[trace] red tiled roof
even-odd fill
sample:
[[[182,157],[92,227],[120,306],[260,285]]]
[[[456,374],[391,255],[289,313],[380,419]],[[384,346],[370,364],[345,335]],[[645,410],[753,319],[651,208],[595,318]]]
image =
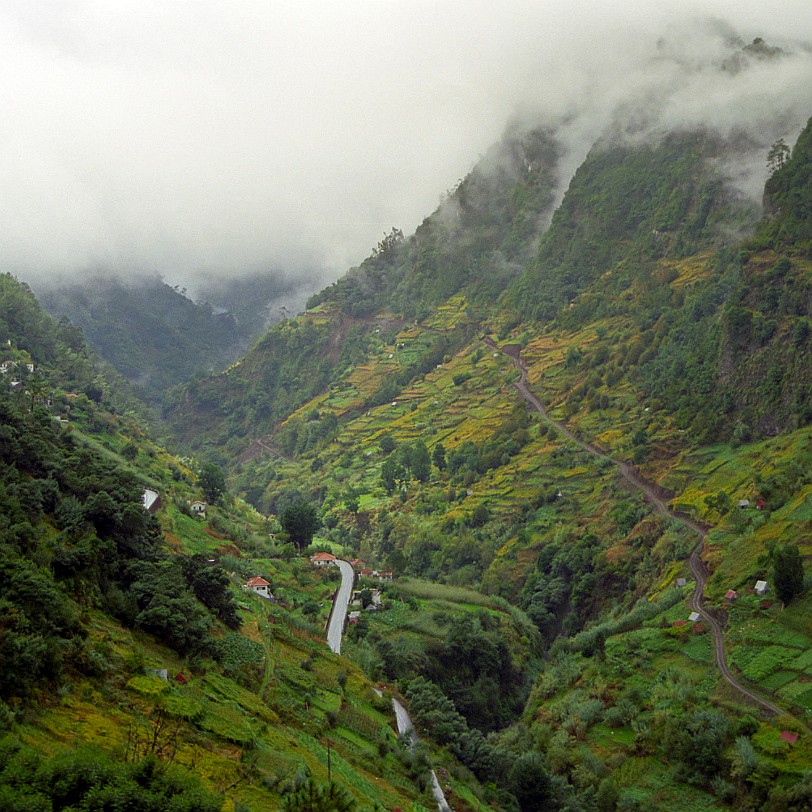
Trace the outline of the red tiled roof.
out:
[[[330,553],[324,552],[319,552],[314,555],[311,560],[314,561],[331,561],[336,560],[336,556]]]
[[[249,579],[245,584],[250,587],[263,586],[270,586],[269,582],[260,576],[256,576]]]
[[[786,741],[791,744],[795,743],[799,737],[799,734],[793,732],[787,731],[782,731],[780,734],[780,738]]]

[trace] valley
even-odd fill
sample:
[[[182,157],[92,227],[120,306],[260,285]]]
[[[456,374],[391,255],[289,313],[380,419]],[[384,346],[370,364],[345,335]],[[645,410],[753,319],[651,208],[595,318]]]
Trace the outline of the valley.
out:
[[[140,287],[111,276],[41,294],[7,272],[0,279],[0,807],[11,810],[108,809],[327,812],[450,809],[460,812],[809,809],[812,800],[812,120],[791,108],[762,126],[675,125],[619,104],[568,177],[574,119],[514,124],[409,235],[393,227],[362,262],[311,296],[296,315],[276,303],[302,293],[295,280],[254,272],[210,289],[213,305],[152,277]],[[729,56],[686,67],[727,86],[790,57],[758,40],[746,46],[729,41]],[[760,201],[745,192],[733,165],[760,178]]]

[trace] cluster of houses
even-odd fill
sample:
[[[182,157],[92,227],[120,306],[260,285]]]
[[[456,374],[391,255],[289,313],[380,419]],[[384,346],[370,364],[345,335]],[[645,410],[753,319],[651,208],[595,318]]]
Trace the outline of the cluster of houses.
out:
[[[690,623],[695,623],[695,631],[701,631],[701,616],[698,612],[694,611],[689,614],[688,620],[677,620],[672,623],[673,627],[680,627]],[[753,588],[753,593],[757,596],[761,597],[765,595],[769,589],[768,582],[764,580],[757,580]],[[724,596],[725,601],[732,603],[738,599],[739,593],[733,589],[729,589]],[[678,578],[675,583],[677,587],[683,587],[687,583],[685,578]]]
[[[373,570],[368,567],[365,562],[359,559],[354,559],[349,562],[356,573],[360,576],[373,578],[384,581],[390,581],[394,579],[394,572],[387,570]],[[329,552],[318,552],[311,557],[311,562],[315,567],[320,568],[335,565],[337,557]]]
[[[34,373],[36,369],[34,364],[30,362],[20,362],[13,360],[5,360],[0,363],[0,375],[6,376],[11,375],[10,386],[13,388],[22,384],[14,375],[16,370],[21,368],[25,369],[30,373]]]

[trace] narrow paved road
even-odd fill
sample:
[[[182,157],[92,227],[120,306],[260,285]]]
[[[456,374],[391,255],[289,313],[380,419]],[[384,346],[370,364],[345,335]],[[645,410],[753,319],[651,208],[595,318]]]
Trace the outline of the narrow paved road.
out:
[[[354,573],[351,565],[346,561],[337,558],[336,562],[342,573],[342,582],[335,596],[327,635],[328,645],[334,653],[340,654],[341,640],[343,633],[347,609],[354,582]],[[416,732],[406,709],[394,696],[392,702],[396,717],[396,722],[399,735],[408,734],[410,738],[411,746],[415,747],[419,740]],[[454,812],[447,802],[435,771],[431,768],[432,792],[438,806],[438,812]],[[383,696],[379,690],[374,689],[378,696]]]
[[[392,702],[395,711],[399,735],[408,735],[410,739],[412,748],[416,746],[419,740],[416,732],[406,709],[397,699],[393,697]],[[430,769],[430,773],[432,781],[432,793],[437,803],[439,812],[453,812],[448,804],[438,778],[434,769]]]
[[[340,654],[342,636],[346,618],[348,605],[351,597],[354,580],[354,573],[351,565],[346,561],[337,559],[336,563],[341,572],[342,580],[335,597],[327,634],[327,642],[330,649],[336,654]]]
[[[704,592],[707,579],[707,572],[700,557],[707,531],[702,525],[688,517],[678,515],[671,511],[655,486],[641,477],[634,467],[627,463],[615,459],[580,439],[568,428],[550,417],[540,400],[527,387],[527,368],[519,356],[506,352],[488,337],[483,341],[489,346],[504,353],[520,372],[520,379],[514,385],[520,394],[545,420],[562,434],[593,456],[611,461],[616,466],[623,477],[642,492],[660,514],[681,522],[701,537],[689,559],[689,564],[695,579],[695,588],[690,601],[691,608],[700,614],[710,630],[713,640],[716,664],[724,680],[743,696],[773,714],[780,715],[787,713],[769,700],[742,685],[731,672],[727,663],[722,629],[718,621],[703,608]]]

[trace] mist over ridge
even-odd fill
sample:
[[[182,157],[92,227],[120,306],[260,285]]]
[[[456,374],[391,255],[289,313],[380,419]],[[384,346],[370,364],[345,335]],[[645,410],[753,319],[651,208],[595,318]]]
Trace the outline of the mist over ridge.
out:
[[[204,279],[272,271],[306,281],[314,290],[359,262],[393,224],[410,233],[506,129],[546,126],[561,144],[558,198],[592,145],[599,139],[645,140],[674,129],[710,129],[740,140],[742,148],[727,170],[732,184],[757,200],[767,174],[764,147],[779,137],[792,144],[810,111],[812,21],[806,2],[791,3],[769,13],[750,3],[731,16],[723,3],[627,5],[617,10],[516,2],[495,13],[485,5],[402,3],[337,6],[314,2],[272,11],[257,3],[238,12],[213,2],[194,10],[81,2],[44,20],[20,2],[0,10],[0,41],[5,72],[19,80],[3,90],[9,115],[0,132],[9,162],[2,178],[6,215],[0,222],[0,269],[38,282],[57,274],[90,274],[94,268],[129,275],[157,273],[196,292]],[[764,37],[765,49],[752,47],[755,37]]]

